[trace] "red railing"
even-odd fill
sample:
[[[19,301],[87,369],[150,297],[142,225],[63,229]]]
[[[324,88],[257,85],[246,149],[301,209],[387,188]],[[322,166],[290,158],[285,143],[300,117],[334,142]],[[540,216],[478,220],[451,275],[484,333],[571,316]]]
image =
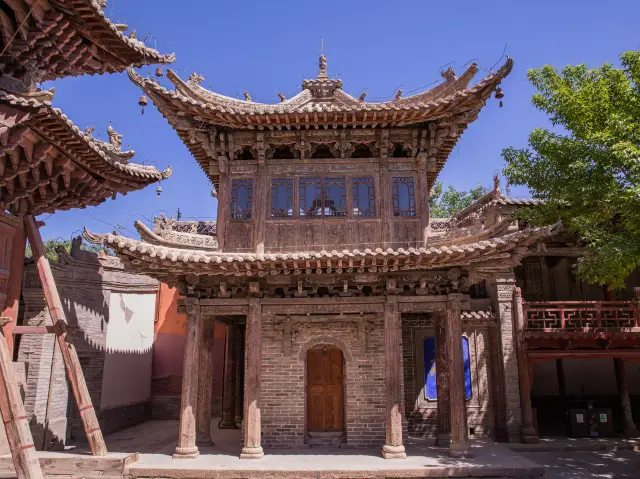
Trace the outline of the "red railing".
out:
[[[564,330],[584,330],[610,328],[638,328],[638,314],[637,303],[632,301],[627,302],[622,301],[585,302],[575,301],[573,302],[523,302],[523,310],[526,330],[535,330],[559,329]]]

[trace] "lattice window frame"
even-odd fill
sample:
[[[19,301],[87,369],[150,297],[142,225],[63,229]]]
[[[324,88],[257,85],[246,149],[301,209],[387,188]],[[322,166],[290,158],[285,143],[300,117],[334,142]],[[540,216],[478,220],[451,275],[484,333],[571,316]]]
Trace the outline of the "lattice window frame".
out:
[[[253,213],[253,195],[254,191],[253,180],[252,178],[237,178],[231,180],[231,202],[230,206],[231,210],[231,219],[237,221],[248,221],[252,219]],[[241,187],[247,187],[247,197],[244,205],[244,212],[240,211],[238,192]]]
[[[393,217],[417,217],[415,188],[415,180],[413,176],[405,176],[401,177],[392,177]],[[409,209],[405,210],[400,210],[400,186],[406,184],[408,187],[408,202]]]
[[[376,218],[376,212],[375,179],[371,176],[366,176],[362,177],[351,177],[352,199],[351,209],[353,217],[358,218]],[[359,194],[359,187],[363,184],[365,184],[367,188],[367,198],[365,199],[366,207],[362,207],[362,200]],[[356,209],[358,210],[358,214],[355,213]]]
[[[278,219],[283,219],[292,218],[294,215],[294,179],[290,178],[273,178],[271,181],[271,218]],[[278,190],[284,187],[286,190],[286,212],[278,211],[277,204],[278,194]]]
[[[300,214],[300,218],[306,219],[343,218],[347,217],[347,178],[343,176],[341,177],[303,177],[299,178],[299,209],[305,214]],[[332,185],[338,185],[341,189],[339,201],[339,206],[335,209],[341,214],[333,215],[326,215],[326,202],[330,199],[329,192]],[[314,214],[310,215],[308,212],[318,208],[307,204],[307,188],[315,185],[317,194],[313,200],[318,202],[321,214],[319,215]]]

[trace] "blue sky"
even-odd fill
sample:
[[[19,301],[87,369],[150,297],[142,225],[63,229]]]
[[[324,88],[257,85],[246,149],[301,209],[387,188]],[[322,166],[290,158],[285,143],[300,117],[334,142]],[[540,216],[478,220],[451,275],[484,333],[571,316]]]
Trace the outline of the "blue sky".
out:
[[[505,94],[503,109],[492,99],[463,135],[439,178],[461,190],[481,183],[490,186],[493,173],[502,168],[501,149],[508,146],[525,147],[530,130],[547,124],[545,117],[534,109],[530,101],[533,90],[526,80],[526,70],[548,64],[560,68],[566,64],[585,63],[595,68],[604,62],[617,62],[618,53],[640,47],[636,20],[640,17],[640,0],[566,0],[510,1],[341,1],[325,0],[321,2],[190,0],[179,2],[148,0],[110,0],[105,12],[112,19],[136,29],[138,38],[164,52],[176,52],[177,62],[171,67],[185,79],[193,70],[205,76],[204,86],[223,94],[240,98],[248,90],[255,101],[278,103],[277,92],[290,97],[299,91],[302,79],[315,77],[322,38],[330,76],[342,78],[345,91],[356,96],[365,88],[370,100],[390,99],[398,86],[406,93],[441,80],[438,71],[448,63],[460,73],[466,63],[474,59],[482,69],[477,78],[498,62],[504,51],[516,61],[513,72],[502,84]],[[108,124],[124,135],[123,146],[137,150],[135,161],[153,164],[162,169],[171,163],[175,174],[162,183],[163,194],[157,199],[155,185],[91,208],[40,216],[47,221],[43,232],[44,238],[70,238],[86,226],[94,232],[111,232],[117,225],[122,233],[131,235],[136,218],[146,222],[160,212],[173,216],[179,207],[184,217],[215,218],[216,202],[210,195],[210,183],[175,133],[151,104],[142,116],[137,102],[141,93],[124,74],[70,78],[43,85],[57,88],[53,104],[63,110],[79,127],[96,126],[95,134],[105,140]],[[527,196],[526,189],[513,189],[513,196]]]

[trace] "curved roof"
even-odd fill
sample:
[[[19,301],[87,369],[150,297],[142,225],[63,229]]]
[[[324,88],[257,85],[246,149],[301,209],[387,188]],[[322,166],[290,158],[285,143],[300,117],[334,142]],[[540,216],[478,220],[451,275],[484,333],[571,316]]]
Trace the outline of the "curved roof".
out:
[[[554,235],[561,229],[557,224],[546,227],[531,227],[489,240],[457,245],[420,248],[378,249],[285,253],[262,254],[213,252],[200,249],[179,248],[150,243],[112,234],[93,234],[85,229],[83,236],[91,243],[108,246],[135,271],[163,280],[170,276],[194,273],[200,275],[255,276],[261,277],[278,274],[320,274],[334,271],[348,273],[426,270],[445,267],[466,266],[474,268],[476,274],[495,269],[518,265],[529,246],[546,237]]]
[[[119,193],[125,194],[166,178],[172,173],[170,167],[162,172],[153,167],[128,162],[134,155],[133,151],[121,151],[121,135],[109,128],[110,142],[105,142],[93,137],[90,130],[82,131],[60,110],[51,106],[52,92],[40,92],[24,95],[10,94],[0,90],[0,106],[10,107],[0,112],[0,209],[16,209],[22,198],[27,199],[30,213],[35,214],[98,204]]]
[[[176,60],[174,54],[162,54],[137,39],[134,31],[125,36],[128,26],[114,23],[105,16],[103,9],[106,5],[106,0],[11,0],[6,2],[8,9],[0,9],[0,42],[3,54],[0,58],[0,69],[6,74],[16,78],[32,77],[28,80],[43,81],[69,76],[88,74],[120,72],[133,65],[138,66],[157,63],[170,63]]]
[[[444,83],[429,91],[408,97],[385,102],[373,103],[358,100],[342,91],[342,81],[320,78],[303,81],[303,92],[288,100],[275,104],[255,103],[249,100],[238,100],[206,90],[199,85],[200,78],[192,76],[190,81],[184,81],[171,70],[166,74],[175,86],[175,90],[168,90],[152,79],[140,77],[133,69],[128,70],[131,80],[145,91],[171,123],[171,116],[177,113],[190,114],[215,125],[246,129],[273,129],[308,128],[312,126],[332,127],[403,126],[419,123],[457,112],[480,109],[491,93],[512,69],[513,61],[509,58],[497,72],[490,74],[470,88],[469,83],[477,71],[475,63],[459,78],[450,75]]]

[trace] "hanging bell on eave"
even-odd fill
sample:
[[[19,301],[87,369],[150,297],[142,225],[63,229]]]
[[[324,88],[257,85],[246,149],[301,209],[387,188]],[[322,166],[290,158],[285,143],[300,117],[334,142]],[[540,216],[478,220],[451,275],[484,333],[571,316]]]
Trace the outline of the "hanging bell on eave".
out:
[[[161,185],[158,185],[156,188],[156,195],[159,199],[161,196],[161,194],[163,190]]]
[[[155,74],[156,77],[162,77],[163,75],[163,71],[162,67],[157,67]]]
[[[144,94],[140,96],[138,104],[142,107],[142,114],[144,114],[144,109],[148,104],[147,98]]]
[[[503,99],[504,95],[503,91],[501,87],[497,87],[495,91],[495,93],[494,97],[499,100],[499,107],[502,108],[503,106],[502,97]]]

